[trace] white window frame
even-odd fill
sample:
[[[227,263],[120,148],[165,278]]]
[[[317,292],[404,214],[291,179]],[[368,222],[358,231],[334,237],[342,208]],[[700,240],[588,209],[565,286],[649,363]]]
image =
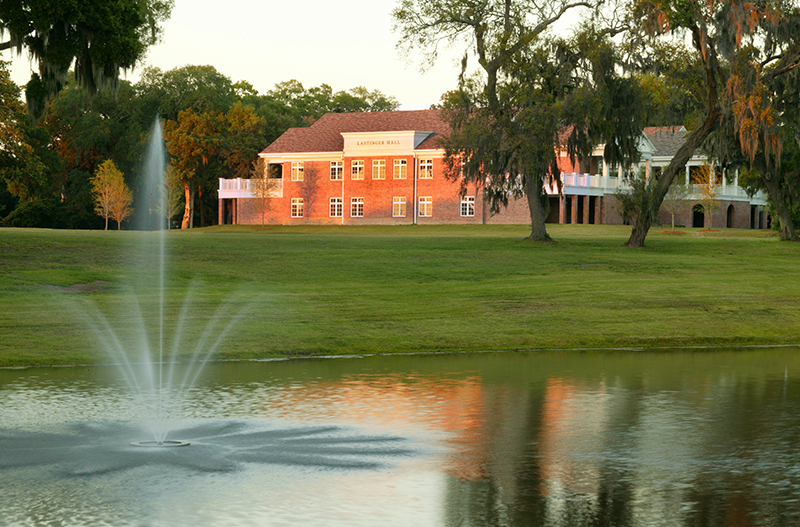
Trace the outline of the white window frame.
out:
[[[343,173],[344,165],[343,161],[330,161],[330,180],[335,181],[343,180]]]
[[[329,217],[343,217],[343,198],[339,197],[331,197],[329,200]]]
[[[433,159],[419,159],[419,179],[433,179]]]
[[[304,175],[304,164],[301,160],[300,162],[291,162],[291,181],[303,181]]]
[[[386,170],[386,164],[385,159],[375,159],[372,163],[372,180],[385,180]]]
[[[408,164],[406,159],[395,159],[393,162],[393,179],[401,179],[399,180],[407,179],[407,166]]]
[[[364,217],[364,197],[351,197],[351,202],[350,217]]]
[[[393,201],[392,214],[393,217],[406,217],[406,197],[393,197]]]
[[[419,196],[419,217],[432,217],[432,196]]]
[[[475,196],[461,196],[460,213],[460,217],[475,217]]]
[[[365,171],[364,164],[364,160],[352,160],[351,163],[351,180],[363,180]]]
[[[291,198],[291,218],[300,218],[304,217],[304,202],[303,198]]]

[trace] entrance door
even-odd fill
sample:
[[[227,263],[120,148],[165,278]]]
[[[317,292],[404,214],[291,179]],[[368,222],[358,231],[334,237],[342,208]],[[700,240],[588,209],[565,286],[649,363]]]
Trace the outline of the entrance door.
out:
[[[702,228],[705,226],[704,221],[704,210],[702,206],[698,204],[693,207],[693,221],[692,226],[695,228]]]

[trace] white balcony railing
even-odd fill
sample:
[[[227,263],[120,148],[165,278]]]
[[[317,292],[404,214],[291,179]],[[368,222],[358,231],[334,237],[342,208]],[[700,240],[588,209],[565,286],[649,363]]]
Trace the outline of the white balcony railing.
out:
[[[253,196],[251,184],[251,180],[242,178],[228,179],[220,178],[218,193],[220,199],[239,198],[252,198]],[[283,197],[283,179],[270,179],[270,197]]]

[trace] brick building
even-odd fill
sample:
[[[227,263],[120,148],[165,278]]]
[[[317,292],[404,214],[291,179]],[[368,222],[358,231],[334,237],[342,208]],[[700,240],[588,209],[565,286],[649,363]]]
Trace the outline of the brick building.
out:
[[[510,200],[508,208],[492,216],[479,188],[463,180],[446,178],[440,139],[450,130],[439,109],[414,111],[326,114],[308,128],[291,128],[258,155],[266,162],[269,183],[267,191],[255,191],[248,179],[219,179],[219,224],[304,224],[381,224],[530,223],[526,200]],[[547,188],[550,199],[549,222],[572,223],[623,223],[615,208],[614,193],[622,182],[618,167],[604,164],[600,145],[590,158],[573,166],[565,156],[562,162],[562,194],[553,185]],[[641,167],[632,167],[648,177],[653,169],[667,164],[673,155],[672,145],[682,143],[685,129],[647,129],[640,140]],[[753,205],[738,186],[724,203],[726,213],[717,216],[734,219],[727,226],[744,226],[753,206],[763,208],[763,201]],[[691,182],[691,167],[687,166],[687,181]]]

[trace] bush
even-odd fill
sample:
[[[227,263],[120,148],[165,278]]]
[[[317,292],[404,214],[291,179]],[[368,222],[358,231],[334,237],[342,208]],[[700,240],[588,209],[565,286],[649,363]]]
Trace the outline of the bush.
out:
[[[4,222],[6,226],[17,227],[48,228],[64,228],[62,206],[56,199],[44,199],[20,203],[18,207],[5,218]]]

